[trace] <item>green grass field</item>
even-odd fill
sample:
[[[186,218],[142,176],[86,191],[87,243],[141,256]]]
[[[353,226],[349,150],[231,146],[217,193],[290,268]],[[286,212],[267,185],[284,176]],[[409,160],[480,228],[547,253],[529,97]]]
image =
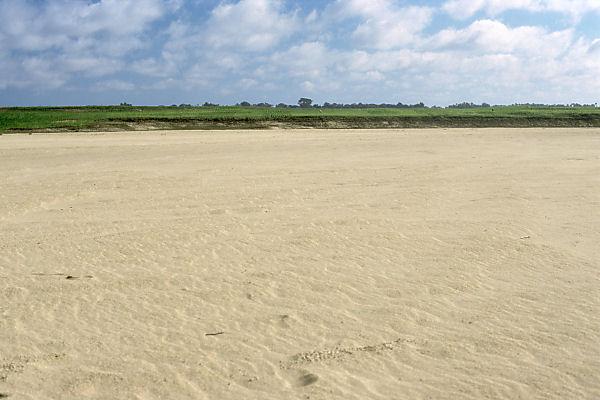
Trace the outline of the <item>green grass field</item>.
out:
[[[505,106],[486,108],[452,109],[428,108],[401,109],[391,108],[338,109],[312,108],[262,108],[223,106],[217,107],[190,107],[89,106],[85,107],[56,107],[0,108],[0,132],[63,131],[160,129],[220,129],[282,127],[359,128],[479,127],[600,127],[600,108],[590,107],[549,107]]]

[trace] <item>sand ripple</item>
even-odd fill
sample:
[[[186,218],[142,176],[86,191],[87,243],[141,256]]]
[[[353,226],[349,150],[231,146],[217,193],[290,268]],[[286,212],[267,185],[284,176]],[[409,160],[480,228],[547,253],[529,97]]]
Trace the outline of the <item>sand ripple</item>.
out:
[[[4,172],[0,193],[0,394],[15,399],[133,399],[281,399],[286,398],[339,399],[600,399],[600,189],[600,131],[599,130],[524,130],[207,132],[81,135],[0,136],[0,166]]]

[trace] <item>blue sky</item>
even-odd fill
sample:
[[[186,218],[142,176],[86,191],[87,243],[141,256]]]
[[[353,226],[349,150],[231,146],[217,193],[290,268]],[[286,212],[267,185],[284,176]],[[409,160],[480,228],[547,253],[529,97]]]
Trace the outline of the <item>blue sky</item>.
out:
[[[295,103],[299,97],[310,97],[319,102],[420,102],[442,105],[465,101],[499,103],[530,102],[557,103],[597,103],[600,99],[600,0],[209,0],[0,0],[0,105],[55,105],[132,103],[141,105],[215,102],[227,105],[242,101]]]

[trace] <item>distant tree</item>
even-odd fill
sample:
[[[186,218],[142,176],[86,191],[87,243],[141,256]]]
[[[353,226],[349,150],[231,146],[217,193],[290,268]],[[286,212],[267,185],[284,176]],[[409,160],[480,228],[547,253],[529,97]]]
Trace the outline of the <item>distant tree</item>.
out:
[[[249,102],[245,101],[241,102],[239,105],[242,107],[249,107],[252,105]]]
[[[310,108],[313,102],[313,100],[308,98],[300,98],[298,101],[298,105],[302,108]]]
[[[132,104],[124,102],[120,103],[120,106],[127,107],[131,107],[132,105]]]
[[[289,106],[287,104],[283,103],[280,103],[275,106],[278,108],[288,108]]]

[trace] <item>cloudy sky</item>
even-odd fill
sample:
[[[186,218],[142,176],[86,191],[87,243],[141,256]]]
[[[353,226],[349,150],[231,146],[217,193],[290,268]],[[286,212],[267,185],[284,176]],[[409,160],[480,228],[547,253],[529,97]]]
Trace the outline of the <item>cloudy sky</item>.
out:
[[[124,101],[139,104],[201,103],[206,101],[230,104],[245,100],[294,103],[301,95],[319,102],[420,102],[443,105],[464,101],[499,103],[530,102],[561,103],[579,102],[600,103],[600,0],[93,0],[0,0],[0,105],[25,105],[112,104]]]

